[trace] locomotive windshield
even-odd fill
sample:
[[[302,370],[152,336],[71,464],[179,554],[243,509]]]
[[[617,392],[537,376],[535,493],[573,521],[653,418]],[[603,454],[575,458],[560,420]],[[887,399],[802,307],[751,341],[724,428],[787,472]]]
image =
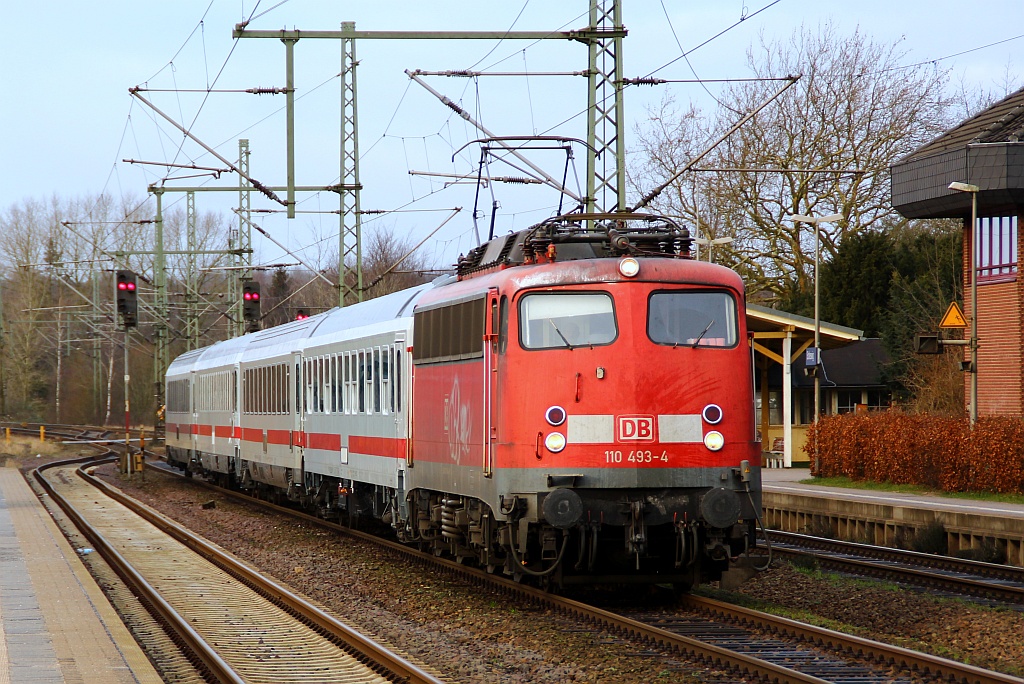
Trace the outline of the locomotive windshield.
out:
[[[618,336],[612,297],[605,293],[575,293],[571,294],[537,293],[524,296],[520,303],[520,333],[522,346],[527,349],[570,348],[610,344]]]
[[[654,343],[673,346],[685,346],[732,347],[736,345],[738,336],[736,305],[734,298],[726,292],[662,291],[653,293],[649,299],[648,316],[648,336]]]

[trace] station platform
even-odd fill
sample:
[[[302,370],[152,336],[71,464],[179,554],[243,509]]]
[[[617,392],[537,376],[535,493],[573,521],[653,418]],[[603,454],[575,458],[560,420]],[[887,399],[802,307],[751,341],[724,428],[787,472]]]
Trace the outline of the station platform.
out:
[[[159,684],[162,680],[80,559],[18,469],[0,464],[0,684],[45,683],[124,683]]]
[[[808,468],[763,468],[761,472],[766,525],[780,530],[818,534],[822,524],[830,526],[838,538],[862,540],[867,543],[894,546],[931,524],[940,523],[945,527],[950,554],[992,543],[1006,550],[1007,563],[1024,567],[1024,504],[972,500],[931,495],[879,491],[824,486],[800,482],[812,479]]]

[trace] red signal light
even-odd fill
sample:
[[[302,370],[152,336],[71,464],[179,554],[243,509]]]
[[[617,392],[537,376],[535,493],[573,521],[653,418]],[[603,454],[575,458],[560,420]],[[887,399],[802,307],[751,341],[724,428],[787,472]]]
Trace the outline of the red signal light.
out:
[[[254,301],[258,301],[260,298],[260,294],[257,292],[255,292],[251,294],[251,299]]]
[[[252,294],[249,292],[245,292],[243,295],[243,299],[247,300],[252,300],[253,298]]]
[[[136,288],[136,284],[133,282],[130,282],[126,283],[126,289],[129,291],[134,291]]]
[[[123,282],[119,282],[118,284],[117,282],[117,288],[120,290],[127,290],[128,288],[127,283]]]

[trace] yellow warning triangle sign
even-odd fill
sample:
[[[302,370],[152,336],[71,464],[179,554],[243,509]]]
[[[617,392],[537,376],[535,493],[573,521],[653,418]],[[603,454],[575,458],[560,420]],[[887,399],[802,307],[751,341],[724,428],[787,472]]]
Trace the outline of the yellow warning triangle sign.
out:
[[[955,300],[950,304],[946,312],[939,323],[939,328],[967,328],[967,322],[963,312]]]

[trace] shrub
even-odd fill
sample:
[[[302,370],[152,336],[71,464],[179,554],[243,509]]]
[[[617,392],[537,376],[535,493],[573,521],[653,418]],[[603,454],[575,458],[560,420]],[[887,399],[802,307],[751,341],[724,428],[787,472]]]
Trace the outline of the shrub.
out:
[[[910,549],[917,552],[944,555],[948,555],[948,537],[944,525],[941,521],[935,520],[924,527],[916,531],[909,545]]]
[[[894,410],[867,414],[848,414],[822,417],[816,426],[811,426],[804,449],[814,465],[815,447],[821,470],[812,474],[824,476],[842,476],[903,484],[917,484],[949,491],[989,491],[1003,493],[1024,493],[1024,420],[1012,417],[994,417],[979,419],[972,430],[967,420],[922,414],[909,414]]]
[[[1007,560],[1006,550],[997,544],[986,540],[980,546],[962,549],[955,554],[957,558],[995,564],[1006,564]]]

